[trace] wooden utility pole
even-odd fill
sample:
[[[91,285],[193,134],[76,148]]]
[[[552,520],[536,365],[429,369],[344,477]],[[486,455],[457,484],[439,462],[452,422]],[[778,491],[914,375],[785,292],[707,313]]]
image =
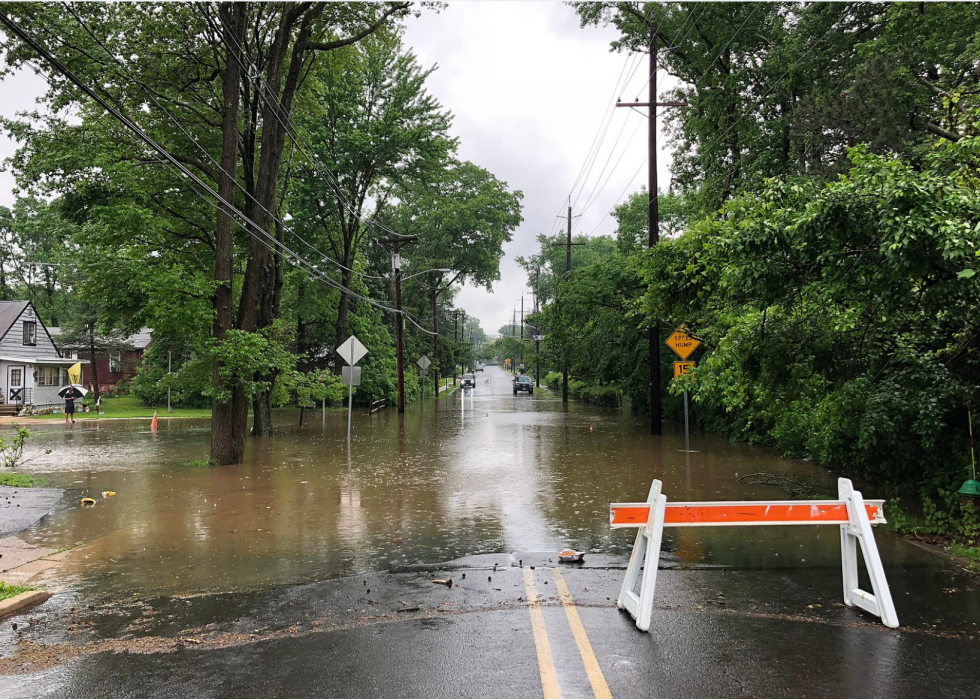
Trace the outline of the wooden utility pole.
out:
[[[458,274],[444,286],[437,285],[424,290],[431,292],[431,305],[433,320],[433,336],[434,350],[433,348],[434,360],[432,366],[434,366],[435,396],[435,400],[438,400],[439,394],[439,359],[438,326],[438,318],[437,295],[449,289],[459,276]]]
[[[539,338],[541,333],[539,328],[535,325],[535,342],[536,348],[535,352],[536,364],[535,377],[536,383],[536,387],[540,388],[540,342]],[[537,323],[539,283],[540,268],[536,268],[534,304],[534,312]]]
[[[566,242],[551,244],[554,246],[562,246],[566,248],[566,265],[565,282],[567,283],[570,277],[571,265],[571,247],[574,245],[584,245],[587,243],[572,243],[571,231],[572,227],[572,208],[569,202],[567,214]],[[564,404],[568,404],[568,351],[566,345],[562,350],[562,399]],[[559,303],[559,314],[561,312]]]
[[[397,413],[405,413],[404,372],[403,341],[404,323],[404,317],[402,311],[400,249],[401,244],[409,244],[418,240],[418,236],[404,236],[395,233],[389,240],[393,245],[393,251],[392,262],[394,271],[395,287],[396,321],[397,384]]]
[[[687,103],[675,102],[657,103],[658,44],[656,19],[652,17],[649,22],[649,96],[647,102],[624,103],[617,100],[617,107],[649,107],[648,128],[648,229],[648,247],[652,248],[659,243],[659,224],[657,162],[657,129],[656,125],[657,107],[687,106]],[[651,435],[662,435],[662,406],[660,380],[660,352],[659,319],[654,319],[649,332]]]
[[[521,314],[520,337],[521,341],[520,350],[520,361],[523,372],[524,356],[523,358],[524,344],[524,299],[522,294],[521,303]]]

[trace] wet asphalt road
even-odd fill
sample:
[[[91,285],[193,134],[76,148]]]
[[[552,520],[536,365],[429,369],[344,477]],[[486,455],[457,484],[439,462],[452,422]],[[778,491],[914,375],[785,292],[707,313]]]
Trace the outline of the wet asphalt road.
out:
[[[980,655],[980,581],[933,556],[900,556],[902,545],[893,543],[885,564],[903,628],[887,630],[874,618],[840,604],[840,569],[831,564],[770,566],[722,566],[688,560],[668,547],[662,557],[651,634],[639,634],[630,618],[614,607],[627,558],[621,555],[589,554],[584,565],[559,566],[549,553],[521,551],[471,556],[440,565],[401,565],[326,581],[223,594],[154,596],[91,605],[82,589],[69,589],[34,611],[0,622],[0,697],[410,697],[445,699],[457,697],[889,697],[977,697],[977,666]],[[523,395],[513,399],[503,373],[491,368],[478,377],[482,405],[520,412]],[[533,520],[523,520],[530,539],[534,540]],[[748,551],[756,541],[747,534],[743,543]],[[570,597],[559,595],[560,584],[566,584]],[[432,582],[452,578],[452,587]]]
[[[0,486],[0,538],[23,530],[51,512],[62,497],[63,491],[59,489],[47,488],[19,488],[4,486]]]

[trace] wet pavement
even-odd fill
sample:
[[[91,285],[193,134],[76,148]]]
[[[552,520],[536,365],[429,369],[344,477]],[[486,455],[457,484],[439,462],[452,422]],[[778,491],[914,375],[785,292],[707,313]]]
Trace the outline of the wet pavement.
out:
[[[62,497],[63,491],[58,489],[46,488],[20,488],[5,486],[0,486],[0,537],[4,537],[24,530],[52,512]]]
[[[671,500],[786,498],[784,490],[738,480],[753,473],[791,474],[824,495],[836,493],[834,477],[810,464],[778,458],[768,450],[697,435],[689,455],[677,430],[656,441],[644,421],[621,411],[572,403],[566,412],[553,396],[512,395],[506,374],[489,366],[474,390],[411,408],[401,421],[395,412],[355,416],[353,446],[346,450],[346,414],[334,412],[281,415],[278,437],[251,441],[245,465],[214,470],[194,463],[207,455],[207,423],[187,420],[163,422],[155,435],[144,421],[35,430],[36,448],[53,450],[32,460],[30,469],[69,493],[53,513],[16,538],[23,546],[60,554],[31,581],[59,590],[44,606],[0,624],[0,696],[299,696],[404,697],[781,696],[977,696],[975,678],[980,636],[980,582],[943,557],[920,550],[883,530],[877,536],[902,626],[897,632],[840,603],[840,540],[836,528],[677,529],[666,532],[651,633],[642,635],[614,605],[634,532],[608,529],[608,503],[644,499],[652,477],[660,477]],[[557,567],[552,554],[568,546],[589,552],[583,565]],[[542,678],[541,634],[546,638],[554,673]],[[76,506],[84,495],[99,500],[93,509]],[[452,587],[431,582],[452,577]]]

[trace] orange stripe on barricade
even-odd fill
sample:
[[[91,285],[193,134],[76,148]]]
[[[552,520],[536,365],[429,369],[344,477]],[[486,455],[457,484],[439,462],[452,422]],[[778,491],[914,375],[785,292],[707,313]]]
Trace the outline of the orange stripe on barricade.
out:
[[[667,503],[663,526],[717,526],[762,525],[845,524],[849,522],[846,505],[843,501],[781,501],[777,502],[761,502]],[[647,525],[650,514],[650,505],[643,503],[626,503],[610,505],[610,522],[613,527],[641,527]],[[868,520],[873,524],[884,523],[883,501],[864,501]]]

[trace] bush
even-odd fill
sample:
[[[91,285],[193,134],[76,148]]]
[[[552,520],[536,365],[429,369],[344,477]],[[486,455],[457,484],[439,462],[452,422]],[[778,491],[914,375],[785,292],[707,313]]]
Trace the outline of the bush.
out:
[[[621,398],[619,390],[615,387],[607,385],[605,386],[583,386],[579,388],[577,397],[589,403],[611,407],[618,407],[621,403]]]

